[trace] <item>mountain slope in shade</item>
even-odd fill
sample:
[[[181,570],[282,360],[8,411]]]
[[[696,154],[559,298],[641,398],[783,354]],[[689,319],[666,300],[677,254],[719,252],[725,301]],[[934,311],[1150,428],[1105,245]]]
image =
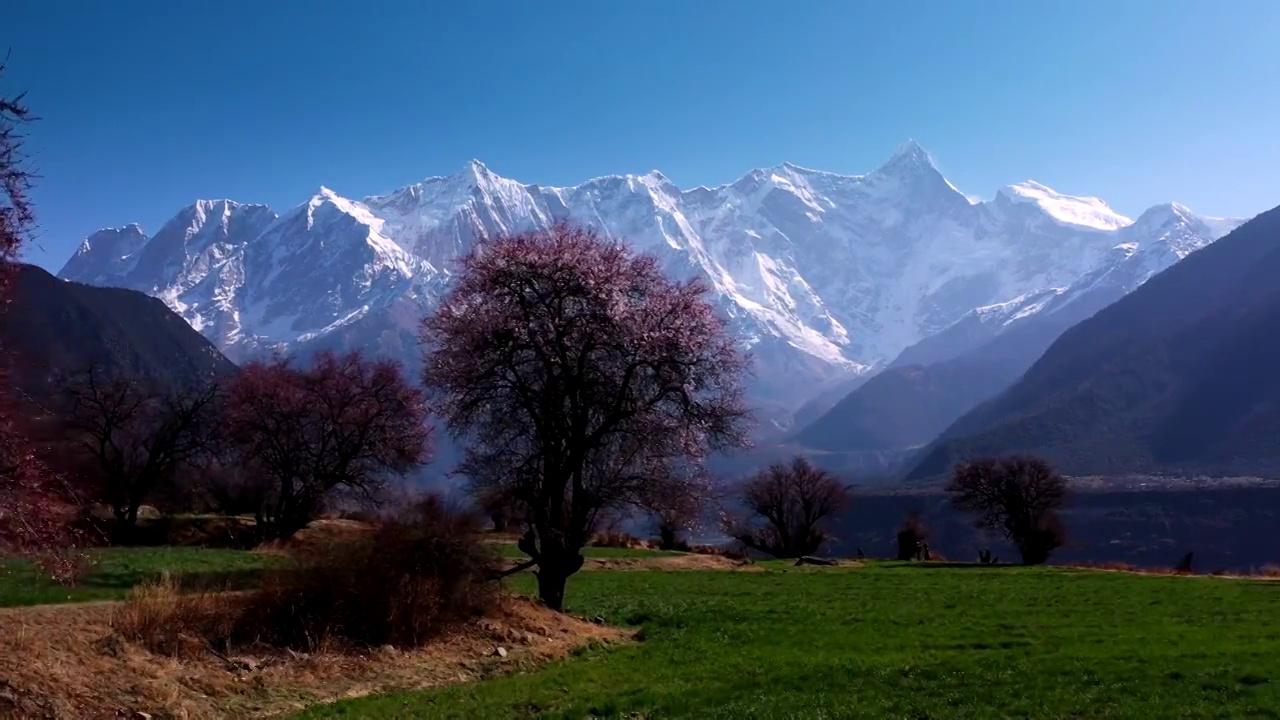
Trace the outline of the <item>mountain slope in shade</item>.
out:
[[[660,257],[667,272],[680,277],[702,276],[756,362],[750,394],[776,417],[794,410],[813,395],[887,363],[909,346],[956,323],[973,309],[1072,284],[1099,266],[1134,223],[1110,210],[1100,199],[1065,196],[1033,182],[1009,187],[988,203],[972,203],[941,175],[920,145],[910,141],[880,167],[864,175],[841,175],[787,165],[754,170],[730,185],[681,189],[660,173],[600,177],[569,188],[510,181],[474,161],[452,176],[431,178],[386,194],[352,201],[324,188],[308,201],[276,217],[267,207],[203,200],[179,213],[161,232],[141,243],[134,235],[91,237],[61,271],[64,278],[137,289],[157,296],[235,359],[275,350],[304,352],[318,346],[385,348],[412,367],[416,364],[415,320],[432,308],[450,284],[456,260],[480,240],[569,221],[586,224]]]
[[[40,405],[48,405],[60,391],[57,378],[85,371],[93,362],[105,373],[148,379],[172,388],[188,388],[233,375],[237,368],[208,341],[158,299],[130,290],[97,287],[59,280],[42,269],[24,264],[17,269],[12,300],[0,314],[0,345],[5,348],[11,385],[24,397]]]
[[[892,364],[797,434],[795,440],[805,446],[830,452],[877,451],[918,447],[934,439],[963,414],[1012,385],[1065,330],[1126,295],[1160,271],[1213,241],[1217,235],[1238,223],[1223,223],[1212,227],[1180,205],[1154,207],[1132,225],[1120,229],[1120,242],[1093,271],[1068,287],[1035,292],[1001,304],[975,309],[949,328],[906,349]]]
[[[987,453],[1032,452],[1045,456],[1066,472],[1082,474],[1161,471],[1268,475],[1280,471],[1280,314],[1280,214],[1280,207],[1256,217],[1219,241],[1162,272],[1129,295],[1065,332],[1012,388],[962,417],[925,451],[908,476],[915,480],[945,473],[954,461]]]

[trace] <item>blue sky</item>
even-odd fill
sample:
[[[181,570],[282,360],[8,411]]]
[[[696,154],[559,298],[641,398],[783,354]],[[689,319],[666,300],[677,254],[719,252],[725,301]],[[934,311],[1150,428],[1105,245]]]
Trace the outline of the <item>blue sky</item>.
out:
[[[12,48],[3,90],[25,90],[41,121],[31,127],[31,144],[43,179],[35,195],[43,233],[28,259],[56,270],[89,231],[136,221],[151,233],[177,209],[198,198],[223,197],[270,204],[279,211],[303,201],[322,184],[352,198],[389,190],[428,176],[454,173],[474,156],[500,174],[529,182],[566,185],[603,174],[660,169],[680,186],[729,183],[750,169],[783,162],[853,174],[873,169],[909,136],[926,146],[949,179],[967,193],[990,198],[1001,185],[1033,178],[1066,193],[1098,195],[1131,217],[1158,201],[1177,200],[1205,214],[1251,215],[1280,203],[1280,1],[1183,2],[1178,0],[1079,0],[1069,3],[832,0],[733,2],[709,0],[432,2],[427,0],[202,2],[179,0],[29,0],[8,6],[0,42]]]

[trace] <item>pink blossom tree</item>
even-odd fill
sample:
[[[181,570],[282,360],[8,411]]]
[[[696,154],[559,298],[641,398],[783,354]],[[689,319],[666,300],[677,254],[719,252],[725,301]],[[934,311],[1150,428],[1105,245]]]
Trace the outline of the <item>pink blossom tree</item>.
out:
[[[71,529],[76,500],[68,486],[42,462],[23,426],[28,419],[21,413],[8,376],[9,353],[0,347],[0,554],[17,553],[33,557],[60,578],[70,577],[75,566],[75,536]],[[13,275],[20,251],[34,229],[35,217],[28,195],[35,177],[23,149],[22,126],[34,118],[20,96],[0,96],[0,312],[8,311]],[[5,65],[0,62],[0,78]]]
[[[226,441],[236,462],[264,487],[256,514],[260,539],[284,539],[306,526],[323,501],[342,491],[371,499],[389,476],[403,475],[425,463],[430,457],[431,430],[422,391],[406,380],[399,364],[386,360],[372,361],[355,352],[340,356],[326,352],[318,354],[309,367],[298,367],[287,359],[248,363],[229,385],[223,404]]]
[[[742,445],[747,417],[739,381],[747,362],[714,310],[701,281],[677,282],[662,275],[656,257],[641,255],[588,229],[562,224],[553,228],[484,243],[462,260],[458,282],[435,314],[423,320],[424,380],[452,433],[469,444],[461,468],[479,496],[495,492],[516,500],[527,514],[528,531],[519,546],[531,559],[519,567],[536,567],[540,598],[551,608],[562,609],[567,579],[583,566],[582,550],[600,517],[654,498],[657,485],[672,482],[673,497],[700,492],[701,472],[675,472],[686,466],[697,468],[707,452]]]

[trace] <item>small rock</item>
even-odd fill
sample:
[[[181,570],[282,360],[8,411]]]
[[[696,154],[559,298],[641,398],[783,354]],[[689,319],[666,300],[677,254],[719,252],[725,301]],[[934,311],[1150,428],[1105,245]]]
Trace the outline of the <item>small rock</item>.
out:
[[[114,657],[118,657],[124,653],[125,649],[125,642],[118,634],[112,634],[101,638],[98,642],[98,649],[105,654]]]
[[[494,650],[494,655],[501,658],[505,658],[508,656],[508,652],[505,647],[499,646]]]

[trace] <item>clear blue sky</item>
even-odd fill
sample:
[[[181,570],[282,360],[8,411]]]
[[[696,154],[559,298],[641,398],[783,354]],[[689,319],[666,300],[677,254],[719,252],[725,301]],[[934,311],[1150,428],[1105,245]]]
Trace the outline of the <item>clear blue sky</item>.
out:
[[[1280,201],[1280,1],[1079,0],[1063,3],[988,0],[740,2],[706,0],[584,1],[277,0],[202,2],[179,0],[17,0],[7,4],[0,40],[12,53],[4,90],[28,89],[31,107],[44,119],[30,129],[43,181],[36,194],[43,235],[28,259],[57,269],[84,235],[98,228],[140,221],[149,233],[195,198],[222,197],[268,203],[279,211],[303,201],[322,183],[351,198],[386,191],[425,177],[453,173],[474,156],[502,175],[530,182],[565,185],[603,174],[660,169],[681,186],[730,182],[751,168],[784,162],[854,174],[874,168],[908,137],[919,139],[953,183],[968,193],[988,198],[1002,185],[1032,177],[1063,192],[1098,195],[1127,215],[1174,198],[1205,214],[1252,215]]]

